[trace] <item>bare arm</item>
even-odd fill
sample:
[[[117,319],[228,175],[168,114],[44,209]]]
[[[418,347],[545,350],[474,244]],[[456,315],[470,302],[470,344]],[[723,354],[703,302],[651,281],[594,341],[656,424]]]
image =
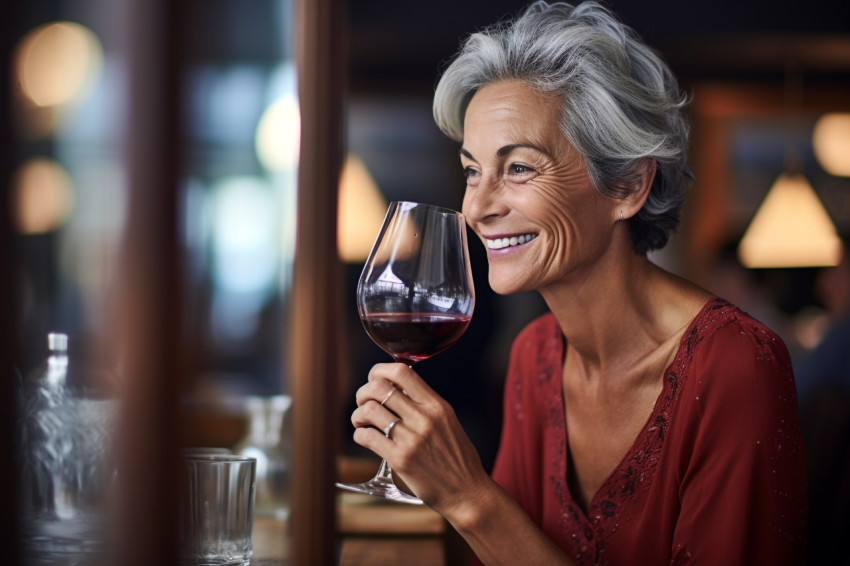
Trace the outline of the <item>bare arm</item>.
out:
[[[571,561],[533,522],[524,511],[484,470],[477,452],[462,428],[451,406],[434,392],[414,371],[402,364],[377,364],[370,373],[368,383],[357,392],[358,407],[352,415],[355,441],[383,457],[414,493],[444,517],[468,543],[481,561],[489,566],[529,563],[570,565]],[[386,438],[381,431],[392,421],[398,418],[402,419],[392,430],[391,438]],[[381,402],[394,387],[398,390],[382,406]]]
[[[456,509],[447,511],[444,516],[464,538],[481,561],[488,566],[527,564],[566,565],[575,564],[533,522],[521,507],[497,484],[490,479],[488,486],[481,486],[484,493],[468,494],[459,502]]]

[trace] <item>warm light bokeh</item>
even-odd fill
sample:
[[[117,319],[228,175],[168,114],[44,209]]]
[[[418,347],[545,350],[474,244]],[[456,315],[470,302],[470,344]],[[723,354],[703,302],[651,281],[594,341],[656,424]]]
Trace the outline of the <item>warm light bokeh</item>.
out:
[[[65,223],[73,208],[74,194],[71,179],[64,169],[55,161],[44,158],[36,158],[25,163],[15,174],[12,184],[12,192],[14,219],[18,231],[24,234],[37,234],[49,232],[58,229]]]
[[[300,110],[297,101],[294,96],[287,95],[276,100],[262,113],[256,132],[255,142],[258,159],[265,169],[269,171],[284,171],[295,167],[298,162],[300,146]]]
[[[387,203],[362,160],[350,154],[344,164],[341,175],[339,191],[338,234],[338,251],[341,259],[346,262],[364,262],[369,254],[383,222],[387,209]]]
[[[103,55],[99,40],[87,27],[71,22],[54,22],[39,27],[31,31],[22,39],[17,51],[16,74],[23,93],[33,104],[40,107],[62,105],[84,94],[100,71],[102,64]]]
[[[742,264],[750,268],[769,268],[832,266],[837,265],[840,259],[842,244],[832,221],[816,193],[803,175],[783,173],[777,179],[757,211],[742,239],[738,252]]]
[[[825,170],[832,175],[850,177],[850,113],[827,113],[820,117],[814,127],[812,139],[813,148],[818,161]]]

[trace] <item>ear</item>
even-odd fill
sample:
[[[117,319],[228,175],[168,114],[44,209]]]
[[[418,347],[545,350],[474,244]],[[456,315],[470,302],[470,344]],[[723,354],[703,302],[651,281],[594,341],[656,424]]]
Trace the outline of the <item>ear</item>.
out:
[[[644,205],[649,195],[656,173],[656,159],[649,157],[641,159],[639,167],[639,177],[635,182],[631,184],[629,194],[619,202],[616,221],[621,219],[620,212],[622,212],[622,219],[627,219],[637,214]]]

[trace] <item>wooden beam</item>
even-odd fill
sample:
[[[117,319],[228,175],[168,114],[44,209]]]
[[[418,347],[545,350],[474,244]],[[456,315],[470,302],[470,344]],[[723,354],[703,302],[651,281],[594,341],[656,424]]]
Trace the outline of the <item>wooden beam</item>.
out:
[[[186,29],[183,15],[184,3],[165,0],[134,0],[125,4],[123,19],[127,66],[129,77],[125,141],[129,191],[128,215],[119,258],[117,305],[112,311],[124,385],[118,447],[122,515],[119,523],[120,563],[134,566],[177,564],[178,527],[176,467],[181,427],[179,403],[183,373],[181,254],[179,223],[179,189],[184,152],[180,90],[184,51],[182,44]]]
[[[338,417],[337,411],[339,330],[343,322],[340,297],[341,271],[336,249],[337,192],[342,159],[343,137],[344,63],[343,58],[345,10],[344,0],[302,0],[297,3],[296,51],[301,119],[301,147],[299,164],[297,250],[294,264],[288,364],[292,381],[294,431],[292,532],[293,536],[293,564],[328,566],[336,563],[335,468]]]

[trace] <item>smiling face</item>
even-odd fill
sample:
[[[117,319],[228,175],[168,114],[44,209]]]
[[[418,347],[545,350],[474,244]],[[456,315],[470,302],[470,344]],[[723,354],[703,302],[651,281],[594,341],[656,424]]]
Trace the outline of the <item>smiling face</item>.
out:
[[[473,97],[465,115],[464,136],[461,159],[467,181],[463,210],[469,224],[488,248],[490,286],[498,293],[505,294],[529,290],[544,290],[549,286],[587,272],[611,246],[615,223],[619,218],[619,201],[604,197],[593,187],[580,155],[559,129],[561,106],[557,98],[542,94],[521,81],[501,81],[484,86]]]

